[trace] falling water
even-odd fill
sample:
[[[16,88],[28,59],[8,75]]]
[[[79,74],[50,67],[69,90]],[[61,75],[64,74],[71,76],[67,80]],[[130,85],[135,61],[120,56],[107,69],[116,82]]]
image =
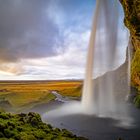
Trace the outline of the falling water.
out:
[[[115,81],[118,81],[117,77],[122,73],[118,70],[114,71],[118,66],[118,54],[120,53],[118,47],[120,42],[118,42],[118,30],[119,18],[118,13],[119,13],[117,0],[96,0],[96,6],[95,13],[93,21],[91,34],[89,44],[87,59],[86,71],[83,89],[82,101],[71,101],[63,105],[58,109],[50,111],[45,116],[50,116],[51,119],[53,115],[54,116],[62,116],[72,114],[82,113],[87,114],[92,114],[96,115],[100,117],[107,117],[119,120],[124,123],[126,122],[127,126],[131,124],[131,118],[129,118],[129,114],[125,106],[124,99],[122,102],[116,99],[116,87],[121,85],[117,85]],[[93,74],[96,68],[99,68],[99,72],[107,72],[106,74],[97,79],[93,83]],[[124,92],[129,93],[129,85],[130,86],[127,82],[127,77],[125,83],[122,87],[128,89]],[[122,66],[124,67],[126,63]],[[125,61],[127,62],[131,60]],[[127,72],[127,67],[126,70]]]
[[[96,115],[103,116],[108,116],[112,115],[112,113],[116,111],[116,101],[114,93],[114,81],[116,77],[114,77],[114,75],[109,74],[104,78],[100,78],[98,82],[98,89],[96,92],[94,89],[95,87],[93,81],[93,73],[95,68],[95,64],[99,69],[99,71],[110,71],[114,69],[116,65],[118,49],[117,50],[118,40],[118,27],[119,21],[118,14],[119,12],[118,7],[118,3],[114,0],[97,0],[96,3],[96,8],[93,22],[91,34],[89,43],[89,47],[88,51],[87,60],[86,72],[83,89],[82,100],[82,105],[84,109],[86,112],[91,114],[95,113]]]
[[[97,20],[99,12],[99,8],[100,0],[97,0],[95,14],[93,22],[91,34],[89,44],[89,46],[87,58],[86,74],[86,76],[84,81],[83,94],[82,99],[82,103],[84,108],[89,110],[92,109],[93,101],[93,84],[92,80],[93,82],[92,76],[93,66],[94,50],[96,36]]]

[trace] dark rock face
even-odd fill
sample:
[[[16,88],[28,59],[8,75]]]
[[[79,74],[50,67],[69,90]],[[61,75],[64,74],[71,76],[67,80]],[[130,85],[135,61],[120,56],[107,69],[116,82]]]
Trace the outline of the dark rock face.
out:
[[[124,22],[126,26],[130,31],[132,44],[133,46],[133,50],[136,51],[139,47],[140,49],[140,1],[138,0],[120,0],[120,1],[122,4],[124,11],[125,16],[124,21]]]
[[[125,16],[124,21],[124,22],[126,26],[130,31],[131,46],[132,59],[131,66],[131,83],[133,87],[137,89],[137,94],[136,98],[139,99],[140,97],[140,93],[139,95],[140,89],[140,0],[120,0],[121,3],[123,7]],[[138,105],[138,101],[137,99],[137,103]],[[139,104],[140,106],[140,103]]]

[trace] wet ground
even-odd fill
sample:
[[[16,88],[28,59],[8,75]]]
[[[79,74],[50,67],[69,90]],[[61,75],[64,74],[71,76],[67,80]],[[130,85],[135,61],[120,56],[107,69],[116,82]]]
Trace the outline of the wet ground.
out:
[[[44,122],[45,120],[48,124],[49,123],[55,127],[61,128],[65,128],[69,130],[78,135],[86,137],[90,139],[91,140],[117,140],[119,137],[123,139],[124,140],[140,140],[140,110],[135,108],[132,104],[128,104],[130,114],[131,118],[133,118],[134,121],[129,127],[119,126],[118,125],[120,122],[117,120],[109,118],[103,118],[93,115],[88,115],[82,114],[77,112],[76,114],[60,115],[57,114],[57,110],[59,113],[59,108],[63,105],[68,103],[61,102],[61,101],[57,99],[58,100],[53,101],[48,104],[44,104],[36,106],[29,111],[34,111],[40,113],[42,116]],[[54,115],[53,116],[50,112],[53,110],[56,110],[56,114]]]
[[[77,114],[62,116],[57,116],[57,114],[54,116],[49,116],[49,111],[48,114],[48,118],[47,115],[43,118],[45,122],[47,119],[47,122],[51,123],[53,126],[61,128],[65,128],[72,131],[73,132],[78,135],[80,135],[88,138],[92,140],[115,140],[120,137],[124,139],[125,140],[140,140],[140,110],[138,110],[132,107],[132,115],[134,119],[134,124],[133,122],[132,127],[124,127],[118,126],[116,125],[120,122],[119,121],[109,118],[100,118],[96,116],[92,115]]]

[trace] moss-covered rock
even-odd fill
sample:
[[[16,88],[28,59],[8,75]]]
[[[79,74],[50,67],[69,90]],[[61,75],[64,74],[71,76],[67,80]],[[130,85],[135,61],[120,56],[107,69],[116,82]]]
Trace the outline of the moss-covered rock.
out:
[[[140,108],[140,95],[137,95],[134,100],[135,105],[139,108]]]
[[[139,47],[136,51],[132,61],[131,72],[131,77],[132,85],[135,86],[139,91],[140,89],[140,49]]]
[[[131,45],[132,56],[131,71],[131,82],[133,87],[137,89],[137,96],[139,96],[138,92],[140,91],[140,0],[120,0],[121,3],[123,7],[125,16],[124,21],[124,22],[126,26],[130,31]],[[140,100],[136,100],[140,97],[136,97],[134,102],[136,103],[136,107],[138,103],[139,104],[140,104]]]
[[[4,112],[0,112],[0,140],[5,140],[9,139],[14,140],[86,140],[86,138],[80,137],[78,137],[74,135],[70,132],[65,129],[61,130],[58,128],[54,128],[49,124],[47,124],[43,123],[39,114],[31,112],[27,114],[22,114],[24,113],[18,114],[12,114]]]

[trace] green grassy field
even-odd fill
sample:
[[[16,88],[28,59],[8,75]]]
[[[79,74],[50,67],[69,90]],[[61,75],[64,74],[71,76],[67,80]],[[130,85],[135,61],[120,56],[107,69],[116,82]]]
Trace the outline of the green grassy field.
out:
[[[52,94],[51,93],[52,90],[56,90],[57,91],[64,96],[73,97],[80,97],[81,93],[81,88],[79,88],[82,83],[81,81],[0,81],[0,105],[2,106],[6,106],[2,104],[5,104],[7,101],[13,108],[18,110],[19,108],[21,109],[27,107],[31,107],[37,104],[46,103],[47,103],[50,101],[55,99],[55,96]]]

